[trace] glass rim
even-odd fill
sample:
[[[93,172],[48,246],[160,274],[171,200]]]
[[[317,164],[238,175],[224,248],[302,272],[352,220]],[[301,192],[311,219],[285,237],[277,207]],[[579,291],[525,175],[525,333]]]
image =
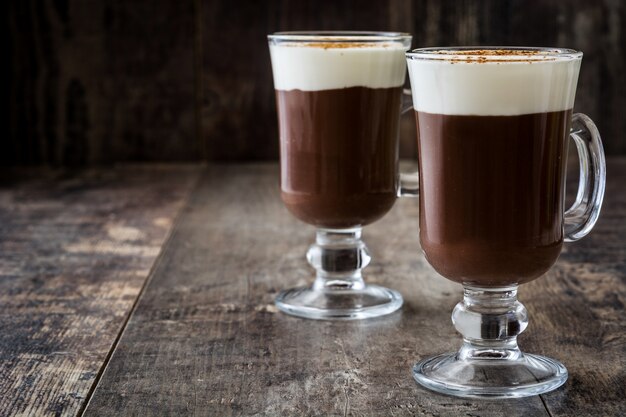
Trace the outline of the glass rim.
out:
[[[406,52],[407,59],[416,60],[457,62],[504,63],[535,62],[548,62],[578,60],[582,59],[583,53],[573,49],[553,47],[500,46],[458,46],[454,47],[437,47],[419,48]],[[505,58],[506,53],[498,54],[490,54],[478,53],[483,51],[514,51],[519,53]],[[524,55],[525,50],[530,54]]]
[[[277,32],[267,35],[268,40],[273,41],[313,42],[317,42],[321,41],[326,42],[385,42],[404,41],[412,39],[412,35],[408,33],[402,32],[368,31],[288,31],[284,32]]]

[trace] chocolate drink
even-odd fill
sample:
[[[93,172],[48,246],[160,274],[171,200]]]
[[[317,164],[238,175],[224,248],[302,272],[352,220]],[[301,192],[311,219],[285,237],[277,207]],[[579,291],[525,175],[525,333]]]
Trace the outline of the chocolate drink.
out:
[[[281,180],[281,195],[284,203],[291,213],[304,222],[323,228],[342,229],[366,225],[383,216],[394,204],[397,192],[398,134],[402,90],[405,74],[404,49],[401,45],[369,43],[316,43],[270,45],[275,84],[280,136]]]
[[[417,125],[420,168],[420,240],[428,262],[444,277],[466,284],[487,287],[503,286],[523,283],[539,277],[553,265],[561,251],[563,240],[564,184],[567,143],[580,60],[557,61],[548,57],[534,57],[546,51],[484,51],[485,55],[498,54],[481,59],[481,51],[468,51],[472,58],[467,58],[457,51],[450,53],[456,55],[425,62],[408,60]]]
[[[563,191],[566,149],[565,139],[570,126],[571,110],[511,116],[480,116],[444,115],[416,112],[416,119],[420,136],[418,143],[421,169],[420,182],[420,240],[429,263],[443,276],[456,281],[481,285],[492,285],[515,282],[520,283],[539,277],[553,265],[561,251],[563,240]]]
[[[331,228],[345,228],[368,224],[384,215],[395,203],[398,157],[397,144],[402,88],[382,88],[350,87],[350,88],[314,91],[276,91],[281,138],[293,138],[280,141],[282,198],[289,211],[301,220],[313,225]]]

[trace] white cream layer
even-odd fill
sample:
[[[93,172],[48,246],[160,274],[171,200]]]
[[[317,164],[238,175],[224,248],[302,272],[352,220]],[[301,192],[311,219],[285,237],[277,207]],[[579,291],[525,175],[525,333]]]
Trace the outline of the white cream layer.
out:
[[[359,86],[373,88],[387,88],[400,86],[404,84],[406,71],[405,48],[400,44],[392,43],[343,48],[327,48],[295,44],[270,45],[270,50],[275,90],[292,90],[313,91],[354,87]]]
[[[407,59],[413,97],[413,105],[416,110],[430,113],[452,115],[515,115],[567,110],[573,107],[580,64],[580,59],[524,62],[470,62],[460,61]]]

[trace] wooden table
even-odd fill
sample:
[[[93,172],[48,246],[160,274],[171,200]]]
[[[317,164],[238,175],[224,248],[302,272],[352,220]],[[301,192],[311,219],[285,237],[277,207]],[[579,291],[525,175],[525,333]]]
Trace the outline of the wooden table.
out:
[[[303,256],[313,237],[313,229],[293,219],[279,201],[276,164],[194,166],[128,166],[79,172],[18,172],[0,179],[0,416],[240,415],[535,416],[625,415],[626,357],[626,158],[609,159],[607,192],[601,218],[594,231],[582,241],[567,245],[558,262],[544,277],[520,288],[520,298],[530,312],[530,327],[519,339],[524,350],[560,358],[571,374],[565,386],[552,393],[522,400],[472,401],[439,395],[418,387],[409,370],[418,358],[458,348],[460,340],[450,321],[451,310],[461,297],[461,287],[435,274],[423,258],[418,241],[418,201],[401,199],[384,219],[365,229],[364,236],[374,257],[366,271],[367,279],[400,290],[406,299],[402,311],[376,320],[356,322],[326,322],[301,320],[279,313],[271,302],[279,289],[310,282],[312,274]]]

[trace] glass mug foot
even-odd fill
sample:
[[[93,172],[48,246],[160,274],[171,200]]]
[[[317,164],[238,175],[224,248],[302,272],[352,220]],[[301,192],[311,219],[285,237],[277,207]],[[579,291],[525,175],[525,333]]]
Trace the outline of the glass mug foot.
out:
[[[516,359],[460,359],[457,353],[450,353],[441,355],[418,362],[413,369],[413,377],[420,384],[436,392],[459,397],[495,399],[502,398],[517,398],[537,395],[551,391],[564,384],[568,377],[567,369],[559,362],[553,359],[542,356],[529,354],[522,354]]]
[[[304,287],[291,289],[281,292],[275,300],[277,307],[282,311],[288,314],[304,318],[315,319],[350,320],[371,318],[388,314],[397,310],[402,306],[403,300],[401,296],[397,291],[374,285],[366,285],[363,289],[332,290],[324,289],[318,290],[314,288]]]
[[[364,243],[361,239],[361,227],[346,229],[317,229],[316,242],[308,249],[307,260],[316,271],[316,278],[312,287],[303,287],[291,289],[279,293],[275,301],[276,305],[281,311],[294,316],[311,319],[342,320],[365,319],[389,314],[399,309],[403,303],[402,297],[397,291],[374,285],[366,285],[362,277],[361,270],[369,264],[371,258]]]
[[[537,355],[525,354],[518,347],[517,336],[525,330],[528,324],[528,316],[526,308],[517,299],[517,285],[495,288],[483,288],[464,285],[464,298],[455,308],[452,315],[452,321],[457,331],[463,335],[464,343],[458,352],[445,354],[419,361],[413,368],[413,377],[419,384],[437,392],[460,397],[483,398],[516,398],[536,395],[553,390],[565,383],[568,377],[567,369],[557,360]]]

